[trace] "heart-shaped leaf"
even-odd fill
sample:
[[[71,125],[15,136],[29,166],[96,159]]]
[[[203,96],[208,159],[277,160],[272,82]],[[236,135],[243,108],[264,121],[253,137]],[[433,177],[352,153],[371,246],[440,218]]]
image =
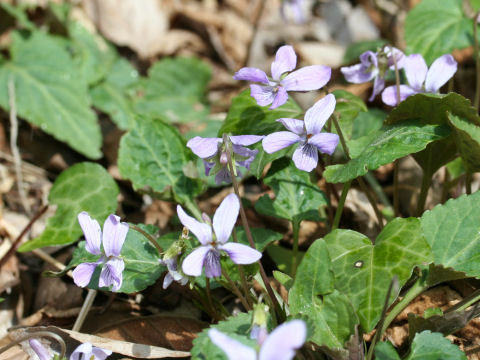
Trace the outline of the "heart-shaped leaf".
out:
[[[385,301],[390,282],[396,275],[401,286],[409,279],[415,266],[419,264],[430,263],[433,259],[430,248],[422,233],[420,222],[417,218],[409,218],[405,219],[397,218],[387,224],[377,238],[374,245],[365,235],[349,230],[336,230],[327,235],[325,239],[332,262],[332,266],[335,277],[335,287],[351,300],[365,332],[371,331],[379,321]],[[389,303],[390,305],[399,294],[392,292]]]
[[[384,127],[380,130],[374,140],[368,144],[362,152],[355,158],[343,165],[336,165],[328,166],[323,174],[326,180],[333,183],[344,182],[354,179],[365,174],[370,170],[374,170],[397,159],[422,150],[430,143],[434,141],[443,139],[450,134],[450,129],[444,125],[430,125],[420,124],[414,121],[407,121]]]
[[[334,284],[334,275],[331,268],[331,262],[325,241],[319,239],[310,246],[298,268],[294,283],[289,295],[290,312],[294,315],[301,314],[305,315],[315,324],[315,328],[309,339],[319,345],[323,345],[333,349],[343,349],[345,344],[354,332],[354,328],[358,321],[349,298],[335,289]]]
[[[118,186],[113,179],[103,167],[94,163],[79,163],[62,172],[53,185],[49,194],[49,203],[58,206],[55,215],[48,219],[46,228],[40,236],[22,245],[18,251],[29,251],[40,247],[70,244],[74,242],[81,236],[82,232],[77,220],[77,215],[84,210],[100,221],[104,221],[109,214],[114,213],[117,207]]]
[[[412,343],[410,352],[406,360],[436,360],[440,359],[459,360],[467,360],[465,353],[461,351],[459,347],[453,344],[440,333],[433,333],[430,331],[424,331],[416,335]]]
[[[314,184],[310,180],[310,174],[306,172],[298,170],[292,160],[285,158],[274,161],[267,175],[264,179],[264,183],[271,187],[276,195],[275,200],[270,199],[269,195],[265,195],[256,202],[255,208],[258,212],[263,214],[283,218],[298,223],[304,220],[308,220],[319,221],[319,207],[327,205],[328,201],[325,194]]]
[[[467,170],[472,173],[480,171],[480,126],[474,124],[465,120],[466,119],[448,113],[448,117],[450,124],[454,130],[454,138],[458,150]]]
[[[432,250],[434,258],[434,262],[447,268],[450,267],[457,271],[464,272],[469,276],[480,277],[480,191],[470,195],[465,195],[455,199],[451,199],[442,205],[438,205],[430,211],[426,211],[421,218],[421,222],[424,235]]]

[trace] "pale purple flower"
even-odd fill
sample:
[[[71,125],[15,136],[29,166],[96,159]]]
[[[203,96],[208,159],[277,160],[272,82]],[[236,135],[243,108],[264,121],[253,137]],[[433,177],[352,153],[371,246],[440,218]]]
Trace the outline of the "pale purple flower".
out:
[[[349,67],[342,67],[341,70],[347,81],[353,83],[362,83],[374,80],[373,91],[368,101],[373,101],[376,96],[385,88],[385,76],[388,69],[394,70],[394,56],[397,63],[397,68],[401,69],[403,65],[404,54],[398,49],[387,46],[378,52],[366,51],[360,55],[360,63]]]
[[[305,17],[302,6],[304,2],[304,0],[283,0],[281,6],[281,13],[282,17],[286,22],[289,18],[288,14],[292,14],[293,16],[294,22],[297,24],[301,24],[305,22]]]
[[[454,75],[457,70],[457,64],[452,55],[448,54],[443,55],[436,59],[429,68],[423,58],[420,54],[413,54],[405,58],[404,65],[405,74],[409,85],[400,85],[400,102],[412,95],[419,93],[437,93],[442,86]],[[382,99],[385,104],[392,106],[398,105],[397,100],[397,86],[389,86],[382,92]]]
[[[224,182],[231,183],[231,176],[228,167],[228,160],[225,145],[222,138],[204,138],[197,136],[188,141],[187,145],[192,151],[196,155],[204,160],[205,172],[207,176],[210,174],[215,175],[215,180],[217,184]],[[245,147],[256,143],[263,139],[264,136],[252,135],[240,135],[238,136],[229,136],[232,148],[232,161],[235,165],[235,170],[238,176],[242,176],[239,167],[243,167],[248,170],[259,150],[252,150]]]
[[[188,281],[188,277],[184,276],[182,272],[178,271],[178,256],[175,256],[171,258],[164,258],[163,260],[159,260],[159,263],[167,267],[168,271],[164,279],[163,285],[163,289],[167,289],[173,281],[179,282],[182,286],[186,285]]]
[[[228,243],[229,238],[238,216],[240,204],[239,200],[235,194],[229,194],[222,202],[216,211],[213,218],[213,233],[212,230],[212,224],[202,223],[186,214],[180,205],[177,206],[177,213],[182,224],[192,232],[198,239],[202,245],[197,248],[184,259],[182,265],[182,270],[186,275],[195,276],[200,276],[204,266],[206,275],[208,278],[221,276],[221,266],[220,261],[221,251],[224,251],[231,259],[235,264],[250,264],[255,262],[261,258],[262,254],[258,251],[248,246],[237,243]]]
[[[112,351],[92,346],[92,344],[88,343],[83,343],[74,350],[70,357],[70,360],[104,360],[112,354]]]
[[[273,104],[269,109],[273,109],[284,104],[288,99],[288,91],[308,91],[320,89],[330,80],[331,74],[331,68],[326,66],[316,65],[304,67],[294,71],[297,62],[297,58],[292,46],[285,45],[278,49],[275,60],[271,66],[271,71],[272,77],[268,78],[265,72],[257,68],[245,67],[236,72],[233,78],[236,80],[243,80],[261,83],[264,85],[250,84],[251,96],[256,100],[258,105],[263,106]]]
[[[41,343],[38,339],[32,338],[30,339],[29,340],[29,344],[32,349],[36,354],[40,360],[49,360],[53,359],[53,356],[47,348],[43,345]]]
[[[215,329],[209,329],[208,334],[213,343],[225,352],[229,360],[290,360],[294,358],[296,350],[302,347],[306,339],[307,332],[305,323],[301,320],[292,320],[277,327],[272,333],[267,336],[258,344],[260,348],[258,352],[254,349],[248,346],[243,344],[236,340]]]
[[[339,138],[337,134],[320,132],[324,125],[335,109],[336,101],[333,94],[329,94],[317,102],[314,106],[307,110],[303,121],[297,119],[285,118],[277,119],[290,131],[283,131],[270,134],[263,139],[262,144],[265,151],[270,154],[296,143],[300,143],[299,144],[293,155],[293,160],[297,168],[308,172],[312,171],[317,165],[318,161],[318,151],[331,155],[334,151],[339,142]]]
[[[129,228],[127,223],[120,222],[120,217],[112,214],[106,219],[103,229],[103,234],[97,221],[91,218],[87,212],[81,212],[78,216],[78,220],[84,234],[86,242],[85,250],[94,255],[102,255],[98,261],[89,263],[83,263],[77,266],[73,272],[73,278],[76,285],[80,287],[84,287],[88,285],[97,265],[101,264],[102,268],[99,281],[99,287],[107,287],[112,286],[112,291],[118,291],[122,284],[122,275],[125,265],[123,259],[119,256]],[[101,243],[103,243],[103,253],[101,249]]]

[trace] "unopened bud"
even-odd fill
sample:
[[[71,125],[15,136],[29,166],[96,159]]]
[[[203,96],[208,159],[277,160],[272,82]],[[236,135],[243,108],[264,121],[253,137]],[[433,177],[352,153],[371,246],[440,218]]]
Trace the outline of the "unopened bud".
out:
[[[223,165],[227,165],[228,163],[228,157],[226,152],[225,151],[221,153],[220,158],[220,163]]]

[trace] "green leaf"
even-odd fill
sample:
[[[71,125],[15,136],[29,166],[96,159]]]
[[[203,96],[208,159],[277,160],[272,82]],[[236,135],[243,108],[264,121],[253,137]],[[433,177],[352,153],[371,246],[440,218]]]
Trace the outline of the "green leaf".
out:
[[[321,239],[316,241],[310,246],[298,268],[294,283],[289,295],[290,310],[292,315],[301,314],[306,315],[315,325],[315,329],[309,340],[320,346],[324,345],[330,348],[343,349],[345,344],[354,332],[354,328],[358,321],[349,299],[334,288],[334,275],[331,268],[331,262],[325,241]]]
[[[114,62],[105,79],[90,89],[90,93],[92,97],[93,105],[100,110],[110,115],[111,118],[120,129],[126,130],[133,126],[135,117],[132,100],[128,90],[136,83],[139,77],[137,71],[131,66],[129,62],[121,57]]]
[[[332,92],[334,93],[336,100],[336,106],[335,110],[339,115],[339,124],[343,135],[347,141],[347,146],[349,141],[352,137],[354,122],[359,114],[368,110],[366,105],[361,98],[347,91],[343,90],[336,90]],[[332,126],[332,132],[336,132],[335,126]]]
[[[292,274],[292,263],[293,251],[284,247],[280,245],[272,244],[266,250],[269,256],[270,256],[277,266],[277,269],[283,272],[288,274]],[[303,257],[305,252],[299,251],[298,255],[300,262]]]
[[[457,148],[463,161],[464,161],[465,167],[471,173],[480,171],[480,126],[474,124],[462,118],[452,114],[448,114],[449,121],[454,131],[454,137]]]
[[[34,32],[26,38],[16,31],[12,36],[12,44],[10,49],[11,61],[0,62],[0,104],[5,110],[9,110],[9,103],[8,82],[13,79],[15,87],[17,112],[20,116],[56,138],[69,144],[73,149],[90,158],[97,159],[101,157],[101,132],[94,113],[91,109],[86,85],[67,51],[51,36],[38,32]]]
[[[134,128],[122,137],[120,144],[118,162],[119,169],[122,176],[132,181],[134,189],[151,192],[165,199],[173,199],[182,203],[189,202],[203,190],[200,181],[185,176],[185,169],[194,158],[190,150],[186,147],[184,139],[174,127],[160,120],[146,117],[139,117]]]
[[[236,135],[266,135],[274,132],[286,130],[282,124],[275,121],[280,118],[298,118],[303,114],[301,109],[290,97],[287,103],[273,110],[268,109],[268,106],[264,107],[258,106],[255,100],[250,95],[250,90],[245,90],[233,99],[232,103],[224,123],[218,133],[219,138],[225,133],[230,133]],[[256,144],[252,148],[260,150],[250,167],[250,172],[258,178],[260,178],[266,165],[272,161],[285,155],[290,149],[285,149],[272,154],[268,154],[264,151],[261,142]]]
[[[324,176],[327,181],[335,183],[349,181],[365,174],[370,170],[374,170],[397,159],[422,150],[430,143],[434,141],[443,139],[451,133],[447,126],[430,125],[426,125],[413,121],[408,121],[385,127],[378,131],[378,135],[365,149],[359,156],[342,165],[336,165],[328,166],[324,172]]]
[[[436,206],[433,210],[425,212],[421,218],[422,228],[425,236],[432,249],[435,264],[440,264],[446,267],[450,267],[457,271],[464,272],[468,275],[474,277],[480,277],[480,192],[477,192],[471,195],[465,195],[458,198],[449,200],[445,204]]]
[[[252,321],[252,312],[247,313],[241,313],[235,316],[231,316],[224,321],[220,321],[219,323],[208,328],[199,333],[197,338],[193,342],[193,347],[191,351],[192,360],[228,360],[227,355],[211,341],[208,335],[208,331],[213,328],[218,330],[232,338],[244,344],[253,348],[256,346],[256,342],[249,338]]]
[[[385,341],[387,342],[379,342],[375,347],[375,359],[380,360],[399,360],[401,359],[394,347],[389,341]]]
[[[327,235],[325,239],[332,262],[336,288],[351,300],[365,332],[371,331],[375,326],[380,318],[389,285],[395,275],[398,277],[399,285],[403,286],[411,275],[414,267],[419,264],[433,261],[430,249],[422,233],[420,222],[417,218],[409,218],[405,219],[397,218],[387,224],[377,238],[374,245],[365,235],[349,230],[336,230]],[[397,297],[398,293],[392,293],[389,304]]]
[[[297,169],[291,159],[283,158],[274,162],[267,175],[264,180],[264,183],[272,188],[276,196],[275,200],[270,199],[269,195],[265,195],[256,202],[255,209],[260,213],[267,215],[283,218],[298,223],[304,220],[320,221],[319,208],[323,206],[327,205],[328,201],[325,194],[314,184],[310,180],[310,174]]]
[[[372,108],[365,111],[360,112],[355,119],[353,124],[352,135],[352,139],[357,139],[368,135],[376,132],[376,130],[380,130],[387,115],[386,111],[376,108]]]
[[[0,2],[0,8],[6,12],[10,16],[16,20],[20,26],[31,31],[33,31],[36,29],[35,24],[30,21],[25,11],[29,6],[25,4],[18,5],[14,5],[4,2]],[[2,28],[2,34],[3,32],[3,28],[7,22],[5,18],[2,13],[1,19],[2,17],[2,24],[0,25]],[[14,24],[10,24],[11,27]]]
[[[386,122],[390,124],[406,120],[415,120],[421,124],[429,124],[446,125],[451,126],[446,115],[450,113],[461,117],[473,124],[480,126],[480,118],[477,114],[476,109],[472,107],[470,101],[459,94],[454,93],[450,93],[446,95],[430,94],[417,94],[409,97],[394,108],[387,118]],[[452,160],[457,156],[457,151],[453,136],[451,136],[441,141],[437,141],[427,146],[427,148],[419,153],[414,155],[415,159],[426,173],[432,174],[438,169]]]
[[[122,285],[118,292],[129,293],[133,293],[143,290],[148,286],[154,283],[162,274],[167,269],[159,264],[159,254],[155,247],[151,244],[147,238],[137,231],[130,229],[129,230],[120,254],[125,263],[125,268],[122,274],[123,278]],[[81,241],[75,251],[71,261],[68,266],[69,268],[76,266],[81,263],[96,261],[100,257],[91,254],[85,250],[85,241]],[[101,290],[110,290],[107,288],[101,288],[98,286],[101,267],[98,265],[88,286],[90,289]],[[155,234],[158,230],[155,226],[138,224],[137,226],[151,235]]]
[[[421,53],[428,64],[432,63],[438,57],[447,53],[451,53],[455,49],[462,49],[471,45],[473,34],[473,25],[472,20],[465,17],[462,7],[462,0],[423,0],[408,13],[405,24],[405,40],[407,44],[407,53]]]
[[[211,70],[209,66],[200,60],[193,58],[166,58],[156,63],[149,69],[148,78],[142,80],[142,84],[138,90],[138,93],[144,93],[136,100],[136,111],[140,113],[163,118],[175,123],[195,122],[204,119],[210,110],[205,104],[205,92],[211,77]]]
[[[436,360],[440,359],[459,360],[467,360],[466,355],[459,348],[459,347],[453,344],[439,333],[433,333],[429,331],[425,331],[416,335],[411,346],[410,353],[406,359],[407,360]]]
[[[50,191],[48,200],[51,205],[58,205],[55,215],[48,219],[46,228],[40,236],[22,245],[18,250],[22,252],[46,246],[63,245],[73,243],[81,236],[82,232],[77,220],[77,216],[81,211],[87,211],[91,217],[103,222],[109,214],[114,213],[117,207],[117,197],[119,193],[118,187],[113,179],[103,167],[97,164],[84,162],[77,164],[62,172],[55,181]]]

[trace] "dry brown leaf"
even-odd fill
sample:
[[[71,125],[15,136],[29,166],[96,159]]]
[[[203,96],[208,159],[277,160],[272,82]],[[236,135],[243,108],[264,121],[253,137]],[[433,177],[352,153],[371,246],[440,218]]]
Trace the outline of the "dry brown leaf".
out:
[[[20,328],[14,330],[9,333],[9,338],[13,341],[22,337],[29,333],[40,331],[47,331],[52,332],[62,337],[66,344],[67,348],[67,357],[72,353],[74,349],[82,343],[90,343],[94,346],[115,352],[115,353],[134,358],[152,359],[159,358],[182,358],[190,356],[189,352],[171,350],[160,347],[122,341],[105,338],[98,336],[81,333],[52,326],[46,327]],[[58,352],[59,348],[58,344],[52,342],[52,348]]]
[[[189,351],[192,347],[192,341],[196,338],[196,334],[209,325],[196,319],[159,315],[154,315],[125,321],[112,325],[97,332],[96,335],[112,339],[140,343],[148,345],[155,345],[169,348],[181,351]]]

